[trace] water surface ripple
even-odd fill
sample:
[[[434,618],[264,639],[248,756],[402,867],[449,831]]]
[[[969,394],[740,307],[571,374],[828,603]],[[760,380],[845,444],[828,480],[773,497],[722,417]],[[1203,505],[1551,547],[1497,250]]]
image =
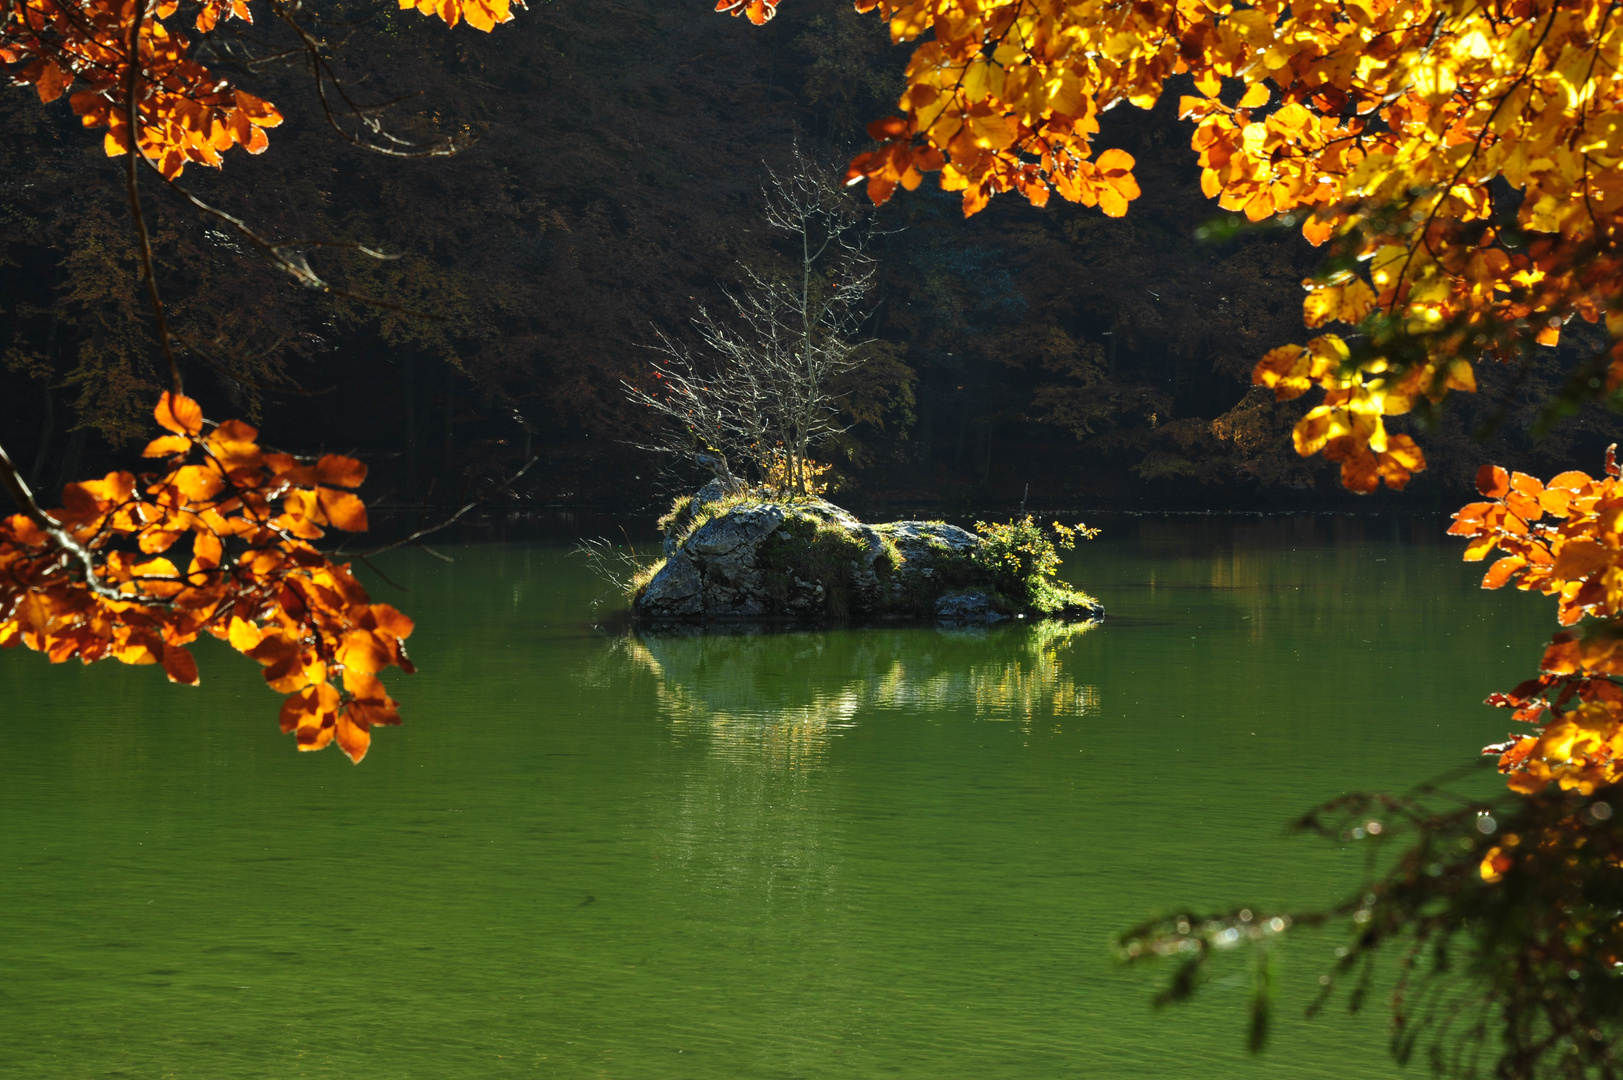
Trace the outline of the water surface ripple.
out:
[[[154,669],[49,667],[30,654],[0,654],[0,1074],[8,1078],[575,1078],[1151,1078],[1391,1076],[1381,1015],[1300,1020],[1298,1008],[1335,942],[1305,938],[1285,950],[1276,1046],[1260,1060],[1243,1053],[1245,990],[1238,964],[1195,1007],[1153,1013],[1150,979],[1112,964],[1109,935],[1167,904],[1296,903],[1335,893],[1357,873],[1357,855],[1282,836],[1281,825],[1310,804],[1351,789],[1418,782],[1504,733],[1504,716],[1476,703],[1525,675],[1551,625],[1544,600],[1483,592],[1434,522],[1299,518],[1123,520],[1069,561],[1066,572],[1121,617],[1091,630],[1020,624],[976,632],[911,626],[768,635],[625,635],[592,628],[593,578],[561,548],[507,544],[460,547],[453,566],[403,553],[384,569],[411,592],[388,596],[420,621],[410,646],[423,674],[394,680],[408,723],[380,733],[360,768],[332,752],[302,756],[276,730],[277,697],[223,647],[200,645],[204,687],[170,687]]]

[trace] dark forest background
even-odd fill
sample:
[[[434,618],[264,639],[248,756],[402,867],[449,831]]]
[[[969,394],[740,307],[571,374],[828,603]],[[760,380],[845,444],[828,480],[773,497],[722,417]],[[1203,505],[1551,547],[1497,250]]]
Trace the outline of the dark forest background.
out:
[[[366,21],[337,52],[363,92],[379,97],[419,93],[392,113],[399,126],[478,139],[455,158],[395,160],[353,148],[328,129],[301,69],[234,74],[287,115],[262,158],[232,152],[222,173],[192,166],[184,182],[269,233],[354,240],[401,254],[389,263],[313,248],[310,261],[333,284],[443,316],[435,322],[298,288],[211,221],[149,189],[161,275],[180,333],[208,348],[218,367],[183,357],[189,390],[213,417],[246,415],[281,449],[356,453],[374,466],[365,493],[374,501],[447,503],[543,455],[510,498],[522,505],[641,509],[697,478],[685,462],[659,462],[630,445],[652,418],[624,401],[619,381],[646,379],[658,330],[681,337],[701,303],[717,309],[745,266],[769,270],[780,257],[758,215],[766,166],[784,167],[795,143],[835,166],[866,146],[865,123],[892,111],[907,50],[890,47],[882,21],[855,15],[845,0],[793,0],[764,29],[713,14],[711,0],[551,0],[488,35],[387,8],[339,11]],[[1200,226],[1225,216],[1203,196],[1173,89],[1154,112],[1110,111],[1099,142],[1134,154],[1144,194],[1123,221],[1056,200],[1040,211],[1009,195],[966,223],[956,198],[926,184],[878,211],[880,273],[870,364],[843,391],[854,427],[822,456],[838,465],[842,502],[986,508],[1017,504],[1028,484],[1033,507],[1422,507],[1459,504],[1483,459],[1545,474],[1575,466],[1593,471],[1623,423],[1592,406],[1539,442],[1531,435],[1541,404],[1597,338],[1573,329],[1525,369],[1479,370],[1480,394],[1456,396],[1422,442],[1432,466],[1402,495],[1357,500],[1338,489],[1335,467],[1295,457],[1289,427],[1317,395],[1281,406],[1248,385],[1251,366],[1270,346],[1302,340],[1300,283],[1317,257],[1290,229],[1244,231],[1214,242],[1195,239]],[[120,170],[66,108],[17,89],[0,96],[0,281],[5,323],[0,385],[2,443],[52,502],[63,481],[130,465],[151,431],[150,410],[164,384],[135,265]],[[319,393],[266,393],[272,384]]]

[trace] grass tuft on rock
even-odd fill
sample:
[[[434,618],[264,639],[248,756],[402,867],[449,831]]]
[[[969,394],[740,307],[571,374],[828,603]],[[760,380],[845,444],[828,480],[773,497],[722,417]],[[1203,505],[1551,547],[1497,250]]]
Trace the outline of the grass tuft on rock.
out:
[[[666,558],[660,558],[638,569],[628,580],[625,590],[626,598],[633,603],[641,596],[655,576],[663,569],[667,562]]]

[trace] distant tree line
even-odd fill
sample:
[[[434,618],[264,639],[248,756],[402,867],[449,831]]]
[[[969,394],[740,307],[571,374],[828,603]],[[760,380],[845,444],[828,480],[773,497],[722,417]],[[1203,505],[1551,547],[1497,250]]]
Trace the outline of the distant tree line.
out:
[[[416,13],[388,11],[343,47],[342,68],[374,75],[380,94],[413,94],[396,118],[473,144],[455,160],[385,161],[329,136],[297,70],[259,72],[288,121],[275,131],[278,152],[187,181],[270,231],[345,238],[399,254],[387,262],[313,249],[307,255],[332,279],[399,304],[398,311],[305,294],[232,236],[175,204],[152,207],[154,238],[177,329],[212,357],[183,356],[190,390],[219,411],[264,422],[295,450],[355,452],[374,464],[373,499],[447,502],[541,451],[546,456],[522,494],[533,503],[633,504],[702,477],[660,474],[642,450],[654,419],[625,399],[620,385],[644,369],[660,332],[693,345],[691,318],[788,256],[759,218],[766,167],[784,167],[797,140],[836,162],[870,145],[863,125],[894,108],[902,66],[881,25],[835,0],[804,0],[761,28],[714,16],[709,3],[553,1],[491,35],[410,32]],[[840,386],[845,434],[828,451],[852,500],[1016,501],[1028,482],[1035,500],[1241,505],[1281,499],[1342,501],[1333,470],[1293,455],[1288,432],[1304,407],[1249,387],[1250,368],[1267,348],[1296,334],[1312,251],[1286,230],[1243,230],[1202,242],[1195,231],[1222,214],[1200,192],[1170,95],[1153,114],[1122,108],[1102,117],[1110,143],[1133,153],[1144,194],[1122,221],[1056,200],[1043,210],[1000,200],[966,223],[955,198],[927,187],[880,211],[871,312],[859,331],[881,347]],[[122,209],[105,198],[120,169],[67,111],[14,92],[0,97],[1,281],[0,419],[20,468],[48,494],[70,477],[100,473],[135,445],[163,385]],[[1470,434],[1500,412],[1493,457],[1536,472],[1595,454],[1616,435],[1613,418],[1588,412],[1539,445],[1530,436],[1534,402],[1558,383],[1580,331],[1511,389],[1508,374],[1482,371],[1483,393],[1449,404],[1410,502],[1455,499],[1484,455]]]

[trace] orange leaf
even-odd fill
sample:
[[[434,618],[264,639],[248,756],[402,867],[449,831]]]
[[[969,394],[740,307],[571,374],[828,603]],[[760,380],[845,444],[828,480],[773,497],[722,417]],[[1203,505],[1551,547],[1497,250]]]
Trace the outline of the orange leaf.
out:
[[[170,681],[187,685],[197,685],[200,681],[195,660],[188,650],[183,647],[165,644],[163,648],[162,665]]]
[[[36,83],[37,92],[42,103],[48,103],[57,99],[62,95],[73,80],[73,75],[64,72],[58,65],[46,61]]]
[[[314,732],[333,725],[340,702],[340,696],[337,690],[328,683],[319,683],[290,695],[284,702],[279,717],[281,729],[284,734],[304,729]]]
[[[233,615],[229,624],[227,638],[232,647],[242,653],[249,654],[259,645],[262,639],[261,631],[251,623]]]
[[[1538,479],[1525,473],[1517,472],[1511,475],[1511,486],[1514,491],[1535,499],[1542,493],[1544,487]]]
[[[1506,470],[1498,466],[1485,464],[1479,468],[1476,479],[1477,490],[1483,495],[1490,498],[1502,498],[1510,491],[1510,477]]]
[[[138,547],[144,554],[156,554],[168,550],[183,534],[185,530],[170,530],[150,529],[140,534],[138,541]]]
[[[336,735],[340,748],[353,763],[359,764],[369,750],[370,734],[366,727],[355,722],[351,717],[351,709],[347,708],[337,716],[336,727]]]
[[[1510,580],[1511,576],[1526,565],[1526,560],[1519,556],[1507,556],[1496,561],[1484,577],[1482,581],[1482,588],[1491,590],[1500,588]]]
[[[1236,107],[1249,109],[1264,105],[1270,100],[1270,91],[1265,83],[1260,82],[1250,85],[1238,103]]]
[[[889,117],[869,123],[866,130],[871,138],[880,142],[910,138],[912,134],[912,127],[909,121],[898,117]]]
[[[367,531],[368,521],[364,502],[353,494],[323,487],[318,489],[318,495],[321,508],[330,523],[340,529],[352,532]]]
[[[1574,540],[1563,545],[1558,553],[1553,571],[1558,577],[1569,580],[1586,577],[1610,565],[1612,561],[1612,550],[1597,542],[1588,540]]]
[[[388,604],[371,604],[370,611],[376,626],[380,630],[391,634],[400,639],[408,638],[414,630],[414,624],[411,619]]]
[[[241,90],[234,90],[233,94],[237,107],[249,118],[250,122],[259,127],[275,127],[282,123],[283,117],[271,103]]]
[[[226,486],[225,481],[216,470],[204,465],[187,465],[177,470],[173,476],[173,483],[190,502],[197,503],[205,502],[217,494]]]
[[[365,481],[368,470],[366,465],[355,459],[339,455],[328,454],[321,457],[315,465],[314,473],[320,483],[336,487],[354,488],[359,486]]]
[[[27,592],[16,607],[13,616],[25,632],[41,637],[48,632],[53,618],[50,602],[38,592]]]
[[[192,445],[190,438],[184,435],[169,435],[156,438],[151,441],[143,451],[143,457],[154,458],[186,453]]]
[[[1302,231],[1304,236],[1312,246],[1319,247],[1333,235],[1335,225],[1334,221],[1322,221],[1315,215],[1304,222]]]
[[[1578,471],[1567,471],[1558,475],[1548,483],[1547,489],[1553,489],[1557,488],[1568,491],[1575,492],[1583,487],[1594,483],[1593,479],[1586,474]]]
[[[177,434],[195,436],[201,433],[203,423],[202,409],[194,400],[184,396],[176,398],[166,390],[154,412],[157,422],[163,427]]]
[[[338,662],[349,668],[368,674],[374,674],[390,664],[391,658],[388,650],[371,631],[355,630],[346,634],[337,652]]]

